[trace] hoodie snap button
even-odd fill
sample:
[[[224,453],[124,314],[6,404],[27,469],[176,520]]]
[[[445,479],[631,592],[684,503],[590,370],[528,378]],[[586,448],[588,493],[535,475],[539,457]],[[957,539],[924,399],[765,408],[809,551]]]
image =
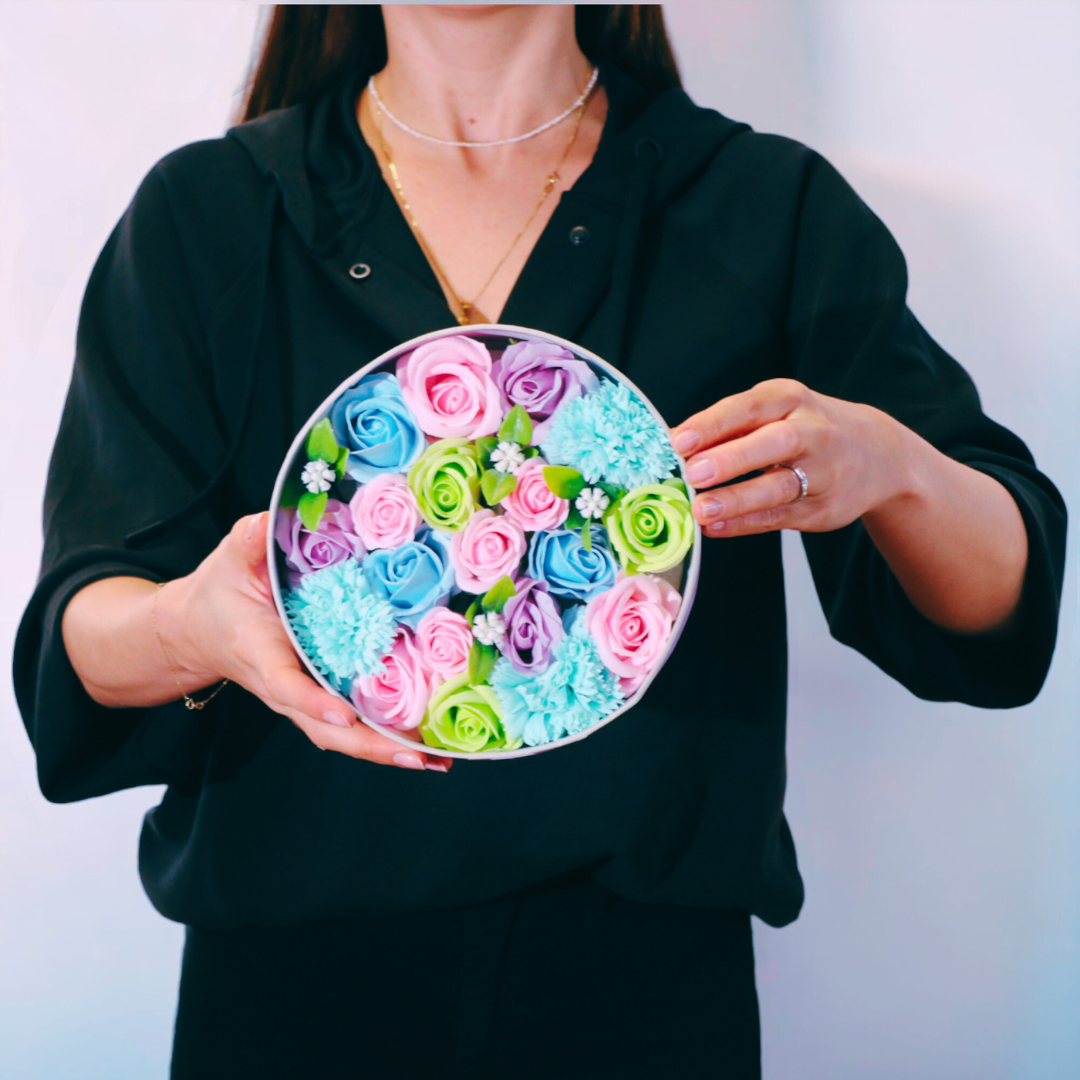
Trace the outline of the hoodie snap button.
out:
[[[353,279],[361,280],[370,275],[371,269],[368,264],[358,263],[349,268],[349,274]]]
[[[576,226],[569,231],[569,241],[575,246],[580,246],[585,243],[590,239],[590,232],[585,226]]]

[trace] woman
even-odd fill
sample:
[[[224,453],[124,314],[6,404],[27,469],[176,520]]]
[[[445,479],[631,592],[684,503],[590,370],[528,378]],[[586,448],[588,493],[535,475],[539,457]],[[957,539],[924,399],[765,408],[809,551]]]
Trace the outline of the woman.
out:
[[[796,917],[803,895],[783,808],[785,635],[779,529],[801,529],[831,630],[921,696],[989,706],[1018,705],[1037,694],[1053,650],[1063,557],[1064,507],[1019,440],[982,415],[971,381],[906,311],[904,262],[887,232],[828,165],[806,149],[697,108],[682,94],[656,9],[560,6],[464,8],[278,8],[242,124],[224,138],[182,149],[152,170],[104,251],[86,292],[73,381],[49,479],[43,576],[20,629],[15,678],[46,796],[67,801],[149,782],[170,785],[144,826],[139,865],[149,895],[161,912],[188,925],[172,1075],[537,1077],[760,1075],[749,913],[778,926]],[[381,738],[303,674],[267,598],[263,509],[290,438],[332,386],[387,347],[455,320],[512,322],[568,336],[621,366],[670,420],[699,492],[694,509],[708,536],[697,602],[679,647],[641,705],[579,746],[514,763],[457,765]]]

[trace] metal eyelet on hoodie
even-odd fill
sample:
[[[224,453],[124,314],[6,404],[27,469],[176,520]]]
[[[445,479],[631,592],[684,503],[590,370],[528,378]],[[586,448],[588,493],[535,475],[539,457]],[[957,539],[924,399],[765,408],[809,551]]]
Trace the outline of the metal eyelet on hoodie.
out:
[[[371,269],[369,265],[364,263],[358,263],[349,268],[349,275],[356,280],[361,280],[367,277],[371,274]]]

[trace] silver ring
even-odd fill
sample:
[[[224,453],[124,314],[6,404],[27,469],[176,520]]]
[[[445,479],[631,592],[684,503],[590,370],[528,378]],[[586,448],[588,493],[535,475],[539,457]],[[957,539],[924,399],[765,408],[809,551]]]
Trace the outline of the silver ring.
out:
[[[800,490],[798,495],[793,499],[789,501],[793,503],[803,500],[808,495],[809,483],[808,478],[804,471],[798,466],[790,462],[782,462],[772,467],[773,470],[782,468],[792,471],[798,480],[800,485]]]

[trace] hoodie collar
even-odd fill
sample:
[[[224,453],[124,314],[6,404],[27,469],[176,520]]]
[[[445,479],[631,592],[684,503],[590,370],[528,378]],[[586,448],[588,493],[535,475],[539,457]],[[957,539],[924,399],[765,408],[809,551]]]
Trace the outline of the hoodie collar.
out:
[[[616,67],[601,64],[601,78],[609,99],[608,115],[594,160],[560,201],[523,268],[500,318],[504,322],[534,327],[574,340],[610,285],[615,256],[624,264],[636,261],[643,221],[693,182],[727,139],[745,128],[712,111],[697,108],[680,89],[652,97]],[[273,112],[229,131],[247,150],[262,173],[279,187],[284,212],[299,236],[343,293],[398,341],[455,323],[431,268],[384,181],[356,120],[355,105],[363,81],[357,75],[345,86],[310,104]],[[624,265],[622,307],[629,305],[630,265]],[[359,263],[371,272],[359,281],[349,273]]]

